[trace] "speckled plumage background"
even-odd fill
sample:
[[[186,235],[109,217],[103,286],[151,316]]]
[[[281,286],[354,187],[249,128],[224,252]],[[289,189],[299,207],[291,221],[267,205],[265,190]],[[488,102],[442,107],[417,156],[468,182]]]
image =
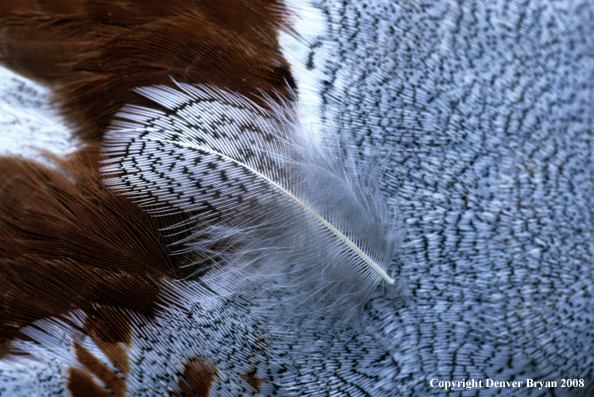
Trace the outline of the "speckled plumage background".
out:
[[[318,84],[326,116],[339,124],[343,133],[355,139],[364,157],[372,148],[388,155],[388,166],[384,179],[384,192],[397,200],[408,234],[397,264],[409,282],[410,298],[404,302],[378,298],[369,303],[367,332],[386,345],[386,356],[373,395],[418,395],[446,392],[430,389],[429,380],[495,379],[506,380],[584,378],[586,389],[556,389],[547,395],[589,395],[592,391],[594,361],[591,353],[593,310],[593,154],[594,5],[588,1],[412,1],[363,3],[326,1],[318,5],[329,22],[329,40],[312,47],[310,66],[322,71],[325,81]],[[479,395],[539,395],[548,393],[525,389],[481,389]]]
[[[361,158],[382,157],[387,169],[382,180],[384,193],[398,206],[408,234],[392,270],[407,280],[409,292],[406,298],[389,298],[380,292],[366,305],[364,328],[322,340],[316,351],[293,359],[278,352],[258,364],[274,382],[264,393],[301,396],[403,396],[446,395],[446,391],[430,388],[430,379],[457,381],[464,379],[537,380],[585,379],[584,388],[453,390],[447,395],[586,396],[594,393],[593,321],[594,263],[594,138],[594,5],[592,1],[502,1],[405,0],[361,2],[320,1],[309,8],[325,26],[312,26],[304,42],[306,48],[293,72],[307,106],[318,106],[324,119],[357,145]],[[200,334],[213,344],[207,350],[223,361],[237,350],[224,351],[229,345],[255,352],[255,345],[214,330],[216,343],[187,325],[209,311],[195,308],[196,316],[175,322],[165,316],[158,324],[171,327],[163,334],[174,334],[183,327],[189,340]],[[230,379],[215,395],[239,395],[237,390]],[[253,334],[257,324],[238,325],[237,334]]]

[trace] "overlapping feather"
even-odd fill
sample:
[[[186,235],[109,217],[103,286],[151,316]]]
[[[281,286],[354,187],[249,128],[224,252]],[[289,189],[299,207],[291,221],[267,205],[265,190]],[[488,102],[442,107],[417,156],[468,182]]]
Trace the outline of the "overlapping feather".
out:
[[[167,108],[168,112],[133,106],[127,107],[120,112],[118,121],[106,137],[105,152],[110,158],[104,170],[107,185],[117,191],[131,196],[153,215],[181,212],[192,214],[191,221],[178,227],[192,229],[190,236],[178,242],[177,249],[184,252],[191,250],[209,254],[208,270],[200,280],[217,295],[228,296],[240,293],[260,302],[262,308],[282,316],[306,316],[349,319],[364,303],[383,279],[388,285],[396,282],[388,273],[398,245],[400,234],[391,210],[385,205],[375,183],[373,170],[359,170],[343,146],[329,143],[313,130],[300,124],[291,104],[267,101],[270,110],[266,110],[244,97],[210,87],[178,84],[179,90],[163,86],[140,89],[139,93]],[[195,263],[196,268],[204,269],[205,263]]]

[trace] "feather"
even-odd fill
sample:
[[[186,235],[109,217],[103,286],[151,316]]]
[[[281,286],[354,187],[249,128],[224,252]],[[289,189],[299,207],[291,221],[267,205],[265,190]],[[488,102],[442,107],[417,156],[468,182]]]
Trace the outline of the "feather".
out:
[[[30,2],[0,2],[0,62],[16,72],[52,87],[54,101],[61,111],[74,135],[84,142],[100,142],[106,129],[119,109],[126,104],[148,106],[150,102],[131,91],[138,87],[160,84],[171,85],[170,76],[187,83],[203,83],[228,88],[246,95],[260,90],[280,93],[286,90],[286,81],[293,82],[288,65],[279,52],[277,36],[280,29],[288,29],[285,20],[287,13],[277,0],[228,0],[206,1],[183,0],[161,1],[118,0],[114,1],[45,0]]]
[[[268,111],[243,96],[210,87],[178,84],[179,90],[164,86],[139,89],[139,93],[168,109],[170,113],[136,106],[128,106],[119,113],[119,119],[106,136],[105,152],[110,158],[103,171],[108,178],[105,183],[115,191],[131,196],[148,212],[156,216],[178,212],[192,213],[190,225],[194,231],[191,236],[178,242],[178,252],[196,251],[211,252],[211,263],[202,281],[219,295],[226,296],[254,291],[252,298],[261,301],[264,308],[294,316],[318,314],[333,319],[338,316],[347,320],[361,307],[382,280],[392,286],[396,281],[387,272],[396,252],[401,235],[393,215],[379,194],[372,167],[360,172],[344,146],[330,144],[299,122],[290,102],[278,105],[268,97]]]

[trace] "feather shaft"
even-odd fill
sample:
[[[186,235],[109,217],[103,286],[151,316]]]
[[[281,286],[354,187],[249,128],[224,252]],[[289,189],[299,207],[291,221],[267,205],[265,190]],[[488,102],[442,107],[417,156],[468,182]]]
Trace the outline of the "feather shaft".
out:
[[[275,103],[265,97],[268,108],[261,107],[243,96],[210,87],[178,84],[179,90],[162,86],[140,89],[139,93],[169,109],[171,113],[133,106],[123,109],[114,127],[106,136],[105,152],[118,160],[108,162],[103,169],[109,187],[134,199],[148,212],[156,216],[182,212],[188,214],[190,222],[180,226],[186,236],[174,242],[178,253],[198,252],[210,256],[213,264],[201,279],[218,296],[241,296],[254,302],[269,323],[306,322],[319,325],[322,320],[331,328],[350,318],[360,310],[381,281],[394,286],[397,282],[386,274],[399,244],[400,236],[390,210],[383,201],[372,174],[356,165],[348,150],[335,141],[320,139],[318,124],[303,126],[292,102]]]
[[[363,251],[345,235],[311,208],[300,200],[292,193],[263,174],[253,168],[246,165],[218,151],[212,150],[205,146],[203,146],[198,148],[221,156],[232,162],[244,167],[257,174],[279,190],[288,196],[312,215],[349,247],[352,250],[364,260],[373,270],[389,284],[392,285],[396,282],[384,270]],[[177,142],[170,140],[152,138],[148,138],[145,140],[149,140],[169,143],[192,148],[196,148],[197,146],[186,143]]]

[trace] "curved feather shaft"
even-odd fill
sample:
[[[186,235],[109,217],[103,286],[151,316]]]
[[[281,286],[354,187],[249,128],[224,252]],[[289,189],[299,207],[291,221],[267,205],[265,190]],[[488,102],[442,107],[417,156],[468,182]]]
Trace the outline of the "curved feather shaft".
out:
[[[300,200],[292,193],[257,170],[228,156],[223,153],[211,149],[205,146],[199,148],[214,154],[219,155],[255,173],[289,197],[311,214],[342,241],[353,251],[358,255],[382,278],[390,285],[394,284],[395,280],[388,275],[385,271],[362,250],[346,236],[325,219]],[[148,140],[161,142],[165,142],[181,146],[193,148],[198,146],[164,139],[150,138],[145,138]]]

